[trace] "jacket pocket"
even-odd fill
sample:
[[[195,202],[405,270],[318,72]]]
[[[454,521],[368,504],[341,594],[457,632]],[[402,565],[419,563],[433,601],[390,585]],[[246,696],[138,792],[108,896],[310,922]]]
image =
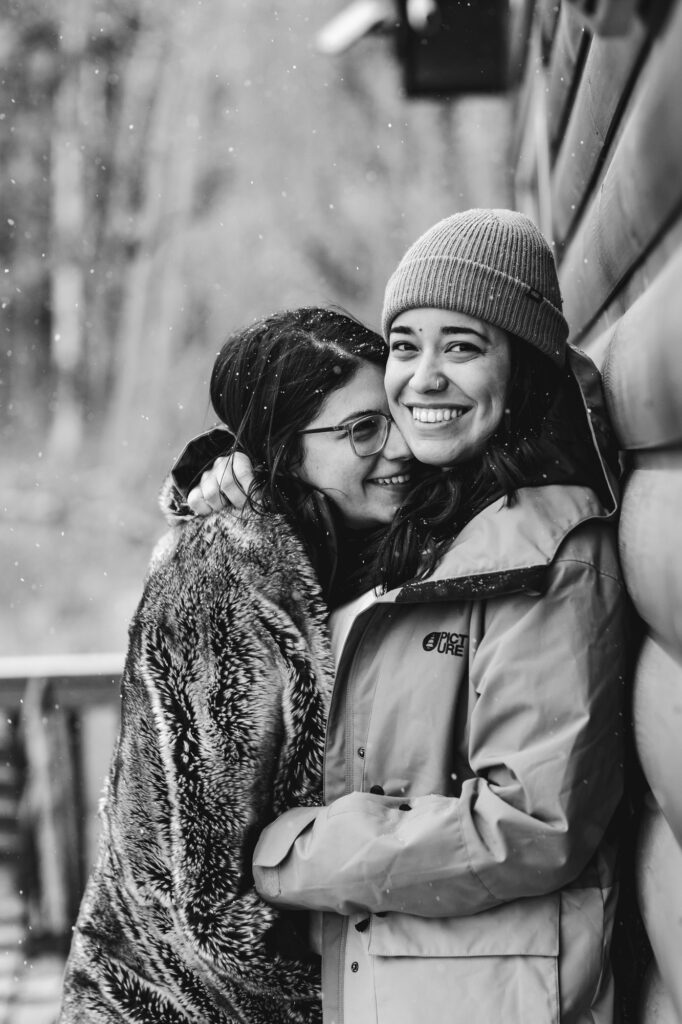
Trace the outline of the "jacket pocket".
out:
[[[375,983],[378,1024],[399,1024],[403,1021],[425,1020],[432,1024],[488,1024],[492,1021],[521,1021],[525,1024],[558,1024],[560,1019],[558,969],[560,914],[559,893],[519,900],[470,917],[430,919],[398,914],[372,918],[368,946]]]
[[[558,956],[559,946],[560,894],[553,893],[545,896],[516,900],[476,915],[459,918],[431,919],[396,913],[372,917],[369,941],[369,951],[371,955],[441,957],[527,955]]]

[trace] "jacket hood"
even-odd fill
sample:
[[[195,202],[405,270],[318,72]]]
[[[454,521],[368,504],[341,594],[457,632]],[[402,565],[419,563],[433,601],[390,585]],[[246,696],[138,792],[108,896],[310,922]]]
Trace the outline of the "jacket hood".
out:
[[[569,346],[568,350],[567,367],[577,384],[590,440],[592,459],[596,474],[595,489],[603,507],[603,514],[607,517],[615,516],[618,510],[619,491],[618,484],[619,471],[618,448],[607,413],[599,370],[590,358],[578,349]]]
[[[195,518],[195,514],[187,503],[186,496],[180,491],[171,472],[164,481],[158,497],[158,504],[163,515],[169,525],[174,526],[182,522],[189,521]]]

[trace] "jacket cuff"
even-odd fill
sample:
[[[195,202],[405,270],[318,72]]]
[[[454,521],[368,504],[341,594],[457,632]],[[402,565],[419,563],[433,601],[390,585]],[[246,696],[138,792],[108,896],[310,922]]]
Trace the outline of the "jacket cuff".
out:
[[[275,899],[281,894],[280,875],[279,867],[286,858],[296,840],[314,821],[323,808],[317,807],[302,807],[286,811],[262,832],[255,849],[253,859],[253,874],[257,892],[265,899]]]

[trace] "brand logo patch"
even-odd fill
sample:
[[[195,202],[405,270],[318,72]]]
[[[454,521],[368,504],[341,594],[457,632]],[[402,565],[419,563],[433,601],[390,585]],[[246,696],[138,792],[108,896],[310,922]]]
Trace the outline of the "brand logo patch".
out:
[[[461,634],[453,632],[435,631],[426,635],[422,642],[423,649],[428,652],[433,651],[443,654],[448,654],[460,657],[464,655],[465,644],[468,638],[468,634]]]

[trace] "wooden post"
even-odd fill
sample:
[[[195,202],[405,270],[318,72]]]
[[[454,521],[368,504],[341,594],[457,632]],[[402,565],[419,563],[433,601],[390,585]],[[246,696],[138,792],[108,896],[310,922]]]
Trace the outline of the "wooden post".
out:
[[[52,363],[56,374],[55,405],[48,441],[48,450],[53,457],[64,461],[73,458],[80,445],[83,429],[83,411],[78,392],[78,376],[84,353],[85,257],[84,246],[86,215],[83,150],[82,145],[83,133],[79,117],[79,100],[82,57],[87,43],[88,7],[86,0],[65,0],[61,6],[61,76],[55,93],[53,127],[51,141],[51,218],[53,261],[51,272],[52,344]]]
[[[32,839],[31,845],[35,852],[36,872],[28,902],[30,920],[34,936],[63,941],[70,933],[81,891],[81,856],[78,832],[75,765],[65,712],[50,702],[50,682],[43,677],[27,680],[23,709],[22,726],[26,763],[26,784],[22,799],[21,818]]]

